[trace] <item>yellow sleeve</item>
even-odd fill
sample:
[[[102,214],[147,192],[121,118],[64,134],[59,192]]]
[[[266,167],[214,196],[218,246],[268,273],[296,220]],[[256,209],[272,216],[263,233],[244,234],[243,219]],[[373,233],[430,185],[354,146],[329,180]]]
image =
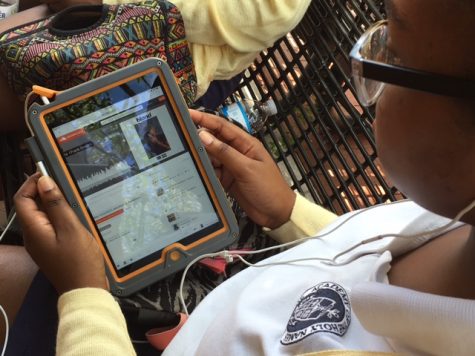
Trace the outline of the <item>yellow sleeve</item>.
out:
[[[188,40],[193,43],[211,46],[219,46],[226,45],[238,52],[257,52],[270,46],[279,38],[283,36],[298,24],[310,3],[310,0],[226,0],[203,0],[199,1],[179,0],[171,0],[180,9],[185,23]]]
[[[299,23],[309,5],[311,0],[224,0],[202,0],[198,1],[182,0],[171,0],[170,2],[177,6],[181,13],[184,20],[188,41],[192,43],[213,46],[229,46],[238,52],[258,52],[272,45],[274,41],[286,34]],[[103,0],[103,4],[119,4],[141,2],[138,0]]]
[[[275,41],[287,33],[299,23],[312,0],[203,0],[199,1],[181,0],[171,0],[179,8],[183,17],[197,75],[198,85],[197,97],[203,96],[211,81],[216,80],[228,79],[240,73],[249,67],[261,51],[273,45]]]
[[[311,202],[296,192],[296,199],[290,218],[288,222],[274,230],[264,229],[268,235],[280,243],[284,243],[292,241],[317,234],[320,230],[332,222],[337,218],[337,215],[329,211],[318,205]]]
[[[180,10],[185,24],[186,36],[189,43],[197,76],[198,86],[197,99],[206,92],[210,82],[216,79],[228,79],[248,68],[257,56],[259,52],[273,45],[275,41],[290,31],[299,23],[312,0],[201,0],[197,1],[183,0],[170,0]],[[118,4],[136,2],[136,0],[103,0],[105,4]]]
[[[56,349],[57,356],[88,356],[92,355],[109,356],[122,355],[120,356],[135,355],[134,349],[127,331],[125,320],[119,306],[110,293],[105,290],[97,288],[84,288],[71,291],[64,294],[59,298],[58,304],[59,322]]]

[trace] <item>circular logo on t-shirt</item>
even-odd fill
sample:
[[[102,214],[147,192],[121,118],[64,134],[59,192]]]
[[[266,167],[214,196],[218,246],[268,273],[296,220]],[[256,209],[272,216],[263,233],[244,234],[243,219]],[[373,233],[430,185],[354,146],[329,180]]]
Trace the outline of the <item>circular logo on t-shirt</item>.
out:
[[[332,333],[341,336],[345,334],[351,321],[351,310],[348,296],[344,288],[337,284],[332,282],[324,282],[305,291],[298,302],[287,324],[286,331],[281,339],[282,345],[287,345],[295,343],[317,332],[323,332]]]

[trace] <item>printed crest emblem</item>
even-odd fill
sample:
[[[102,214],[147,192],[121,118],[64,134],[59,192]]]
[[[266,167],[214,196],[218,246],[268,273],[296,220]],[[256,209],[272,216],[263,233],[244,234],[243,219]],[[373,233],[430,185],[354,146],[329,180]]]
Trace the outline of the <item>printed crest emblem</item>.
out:
[[[335,334],[341,336],[345,334],[351,321],[351,309],[348,296],[344,288],[335,283],[329,282],[324,282],[305,291],[298,302],[287,324],[286,331],[281,339],[282,345],[289,345],[300,341],[308,336],[318,332],[326,332]]]

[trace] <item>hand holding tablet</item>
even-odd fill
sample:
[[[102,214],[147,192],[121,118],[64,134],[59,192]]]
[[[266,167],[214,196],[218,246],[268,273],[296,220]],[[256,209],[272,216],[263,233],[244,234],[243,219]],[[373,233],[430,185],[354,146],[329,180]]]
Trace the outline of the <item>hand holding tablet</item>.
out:
[[[201,254],[218,250],[232,243],[238,235],[237,225],[224,193],[202,146],[186,106],[168,66],[158,59],[152,58],[71,89],[56,94],[50,104],[42,105],[35,103],[30,107],[28,120],[47,169],[61,188],[67,200],[79,218],[96,239],[104,256],[112,293],[119,295],[127,295],[185,267],[189,262]],[[39,94],[43,88],[36,88]]]
[[[14,197],[16,211],[23,228],[23,235],[25,247],[33,259],[50,281],[60,295],[68,291],[79,288],[90,287],[108,289],[103,259],[98,245],[94,242],[91,234],[81,223],[73,211],[57,186],[50,177],[41,177],[38,173],[28,178]]]

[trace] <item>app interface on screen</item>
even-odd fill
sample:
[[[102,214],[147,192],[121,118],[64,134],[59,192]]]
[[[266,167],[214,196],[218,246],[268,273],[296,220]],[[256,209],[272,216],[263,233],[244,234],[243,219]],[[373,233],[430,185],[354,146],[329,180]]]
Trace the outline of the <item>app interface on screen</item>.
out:
[[[121,85],[108,91],[75,103],[45,116],[46,121],[56,139],[64,158],[93,217],[117,269],[125,267],[188,236],[221,222],[211,201],[181,132],[177,130],[178,124],[168,104],[157,75],[152,73]]]

